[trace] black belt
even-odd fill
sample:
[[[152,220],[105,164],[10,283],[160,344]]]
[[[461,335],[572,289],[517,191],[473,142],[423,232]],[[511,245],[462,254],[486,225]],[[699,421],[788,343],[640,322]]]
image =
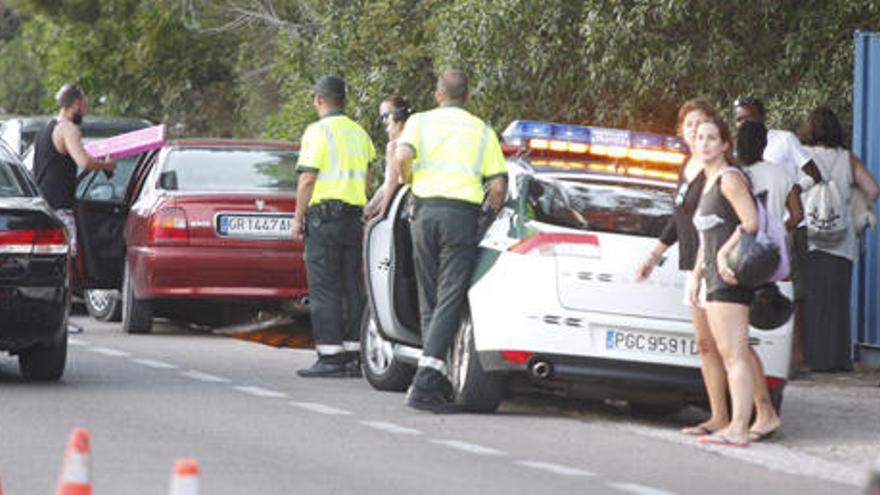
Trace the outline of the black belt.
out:
[[[307,211],[307,215],[314,216],[319,219],[323,220],[351,215],[354,216],[360,216],[362,213],[362,207],[356,206],[337,200],[325,200],[309,207]]]
[[[481,207],[479,204],[468,202],[463,200],[459,200],[447,198],[434,197],[430,198],[421,198],[415,197],[415,204],[416,208],[435,206],[448,206],[471,209],[479,213]]]

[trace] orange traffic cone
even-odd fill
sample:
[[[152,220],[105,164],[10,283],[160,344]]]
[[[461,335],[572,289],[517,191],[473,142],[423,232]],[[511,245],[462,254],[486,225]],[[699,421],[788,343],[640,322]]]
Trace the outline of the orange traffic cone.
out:
[[[73,430],[65,456],[55,495],[92,495],[92,485],[90,480],[89,467],[90,445],[90,434],[86,429],[78,428]]]
[[[199,495],[198,463],[195,459],[187,458],[176,459],[169,491],[169,495]]]

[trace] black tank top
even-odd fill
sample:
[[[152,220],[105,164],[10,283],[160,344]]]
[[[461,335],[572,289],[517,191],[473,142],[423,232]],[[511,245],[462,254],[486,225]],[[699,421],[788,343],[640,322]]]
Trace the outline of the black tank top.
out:
[[[53,118],[37,135],[35,142],[33,169],[34,177],[43,196],[53,209],[73,209],[77,177],[77,165],[69,154],[63,156],[56,148],[52,139],[53,132],[58,122],[57,118]]]
[[[708,295],[719,289],[732,287],[725,283],[718,273],[716,260],[718,251],[734,232],[740,221],[729,201],[725,198],[720,189],[721,175],[725,173],[736,173],[732,170],[724,169],[713,179],[711,186],[704,190],[693,218],[693,223],[700,235],[700,244],[703,250],[702,257],[703,275],[706,281],[706,291]]]

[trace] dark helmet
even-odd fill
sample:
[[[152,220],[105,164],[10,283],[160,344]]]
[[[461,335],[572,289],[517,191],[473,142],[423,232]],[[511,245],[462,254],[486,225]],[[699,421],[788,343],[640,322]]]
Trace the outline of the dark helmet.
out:
[[[781,293],[778,287],[774,282],[760,287],[755,291],[754,298],[749,309],[749,321],[750,325],[758,329],[765,330],[772,330],[781,326],[788,321],[792,314],[793,310],[793,303],[785,295]]]

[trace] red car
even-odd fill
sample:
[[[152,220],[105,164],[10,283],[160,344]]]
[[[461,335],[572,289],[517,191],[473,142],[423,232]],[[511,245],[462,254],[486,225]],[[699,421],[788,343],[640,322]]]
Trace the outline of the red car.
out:
[[[122,162],[112,178],[99,171],[81,178],[76,212],[80,245],[75,263],[82,288],[119,289],[122,308],[122,328],[127,333],[149,333],[154,315],[209,325],[219,325],[263,306],[278,307],[306,296],[307,290],[302,244],[293,240],[291,226],[295,204],[297,147],[283,142],[204,139],[175,140],[123,167]]]

